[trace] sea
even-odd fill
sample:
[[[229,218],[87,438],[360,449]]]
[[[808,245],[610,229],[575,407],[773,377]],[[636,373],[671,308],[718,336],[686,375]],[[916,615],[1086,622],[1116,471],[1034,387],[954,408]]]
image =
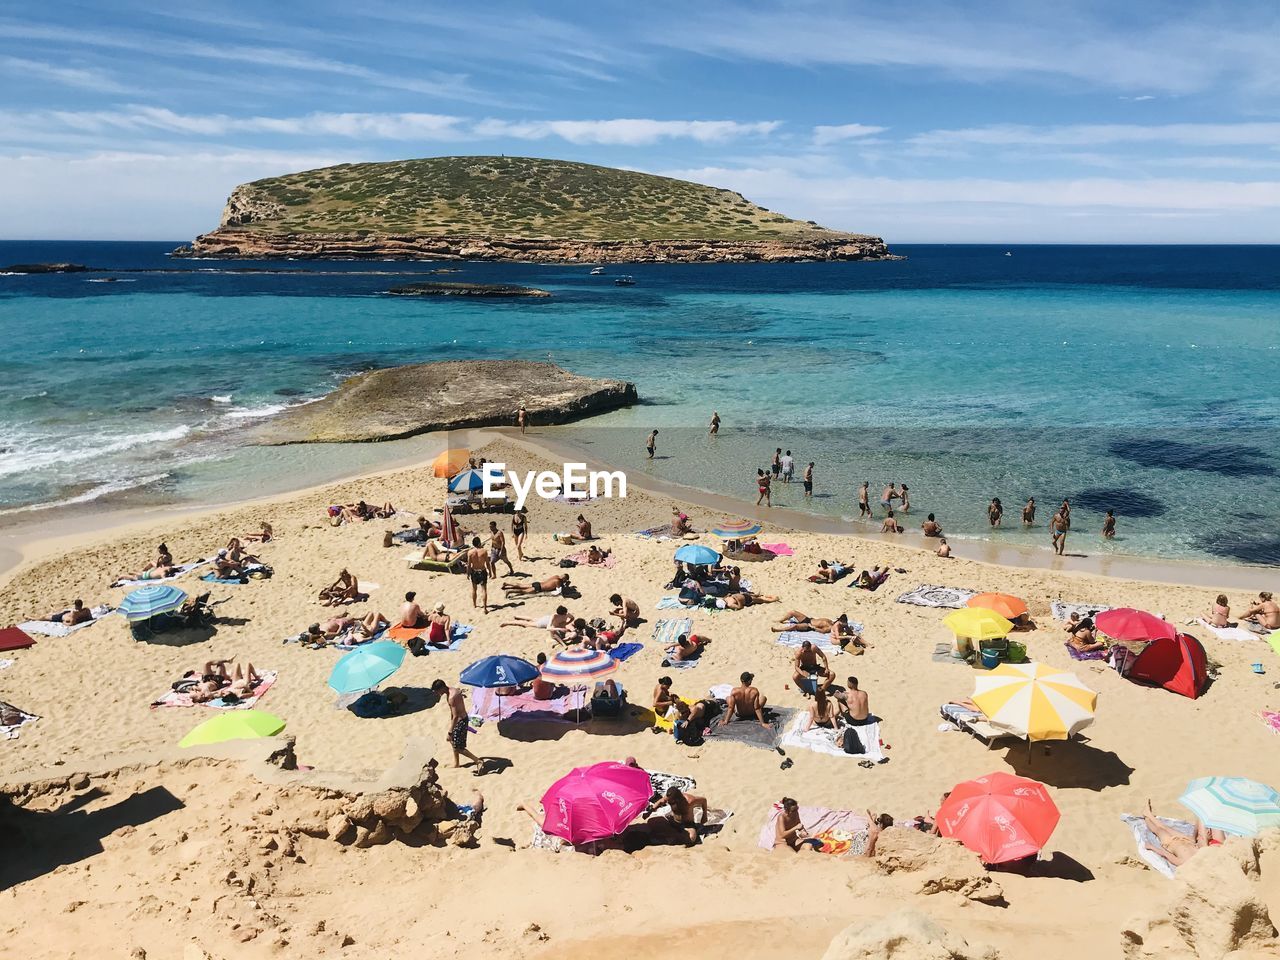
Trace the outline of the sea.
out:
[[[155,503],[218,503],[287,490],[415,459],[427,441],[262,448],[247,442],[254,426],[292,406],[322,397],[353,373],[402,363],[465,358],[547,359],[579,373],[635,381],[640,405],[548,432],[636,473],[755,501],[755,475],[781,446],[802,467],[814,461],[815,496],[804,498],[798,483],[775,485],[774,503],[857,522],[856,489],[865,480],[875,502],[888,482],[909,485],[911,529],[933,512],[949,537],[1048,547],[1047,520],[1064,497],[1072,500],[1073,537],[1087,539],[1090,553],[1280,565],[1280,246],[891,245],[905,260],[859,263],[612,266],[592,277],[588,265],[399,262],[209,261],[169,258],[174,242],[36,242],[0,241],[0,263],[73,262],[97,268],[93,273],[0,276],[0,524],[43,516],[44,511]],[[392,297],[384,292],[398,283],[429,278],[541,286],[552,298],[496,301]],[[1106,509],[1115,511],[1118,536],[1104,543],[1098,535]],[[1018,516],[1030,496],[1038,505],[1036,526],[1024,528]],[[1004,504],[1004,523],[992,529],[987,508],[995,496]],[[643,444],[658,429],[657,458],[647,461]],[[715,438],[706,429],[713,410],[724,424]]]

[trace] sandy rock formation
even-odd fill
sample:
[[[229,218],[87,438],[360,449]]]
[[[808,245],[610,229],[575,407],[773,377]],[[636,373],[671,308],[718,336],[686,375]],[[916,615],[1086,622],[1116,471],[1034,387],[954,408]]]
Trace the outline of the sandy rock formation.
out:
[[[1004,903],[1004,892],[999,882],[985,870],[974,855],[957,843],[914,830],[890,829],[883,832],[877,842],[876,864],[886,874],[909,874],[920,883],[915,892],[922,894],[956,893],[972,901],[995,905]]]
[[[517,405],[525,402],[532,423],[539,425],[563,423],[632,404],[639,398],[631,382],[582,377],[549,363],[511,360],[480,361],[449,361],[401,366],[359,374],[344,381],[337,390],[318,401],[291,409],[265,423],[256,433],[258,443],[356,442],[390,440],[436,431],[513,424]]]
[[[834,937],[822,960],[998,960],[999,954],[992,949],[969,945],[965,939],[948,931],[927,915],[915,910],[903,909],[875,921],[854,923]]]
[[[1262,838],[1233,838],[1221,847],[1205,849],[1178,869],[1169,900],[1149,913],[1134,917],[1121,932],[1125,960],[1146,960],[1150,958],[1230,958],[1280,957],[1280,942],[1260,890],[1261,864],[1264,857],[1280,858],[1280,837],[1274,832]]]

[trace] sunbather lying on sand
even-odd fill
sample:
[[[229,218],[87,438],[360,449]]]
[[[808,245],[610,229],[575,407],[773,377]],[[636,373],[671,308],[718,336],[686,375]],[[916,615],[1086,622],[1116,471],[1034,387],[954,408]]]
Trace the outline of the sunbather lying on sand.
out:
[[[696,635],[690,635],[680,634],[676,639],[674,645],[668,648],[665,652],[670,661],[684,662],[697,659],[703,651],[706,640]]]
[[[570,585],[570,577],[566,573],[552,576],[540,581],[534,581],[528,584],[502,583],[502,589],[506,595],[522,595],[555,594],[562,591]]]
[[[243,664],[236,664],[233,671],[229,673],[227,667],[229,660],[207,661],[200,671],[192,670],[184,674],[184,678],[200,677],[196,686],[188,690],[187,694],[193,702],[202,703],[217,699],[246,699],[252,695],[252,690],[261,680],[251,663]]]
[[[371,639],[391,624],[380,612],[372,611],[360,619],[344,615],[338,615],[311,625],[306,632],[307,642],[319,645],[326,645],[345,636],[350,641],[357,643]]]
[[[812,581],[817,582],[834,583],[847,573],[850,569],[849,565],[836,561],[829,562],[821,560],[815,573],[808,578]]]
[[[159,580],[173,576],[179,572],[178,566],[171,564],[159,565],[145,569],[137,573],[127,573],[119,577],[118,580],[125,581],[136,581]]]
[[[322,589],[319,594],[320,603],[325,606],[333,606],[355,602],[360,596],[358,579],[344,567],[340,572],[337,580],[332,584]]]
[[[1144,816],[1145,824],[1160,842],[1160,848],[1148,848],[1176,868],[1189,860],[1202,849],[1209,846],[1219,846],[1225,841],[1225,834],[1219,830],[1208,830],[1199,819],[1195,819],[1195,837],[1189,837],[1157,820],[1149,799],[1148,811]]]
[[[889,576],[889,567],[874,566],[870,571],[863,569],[852,585],[864,589],[873,589],[881,584]]]
[[[72,626],[89,621],[93,618],[90,609],[85,607],[83,601],[77,598],[70,609],[65,609],[51,614],[45,618],[48,622],[61,623],[67,626]]]
[[[843,613],[834,619],[822,617],[812,617],[800,611],[794,610],[789,612],[775,625],[770,628],[776,633],[805,632],[809,631],[826,634],[832,644],[859,656],[870,646],[853,628],[849,623],[847,614]]]
[[[587,552],[586,561],[587,565],[597,565],[605,563],[607,559],[611,554],[611,549],[602,550],[593,544]]]
[[[436,539],[431,539],[426,541],[420,557],[417,562],[424,562],[431,561],[447,563],[460,562],[459,553]]]
[[[725,609],[741,610],[748,606],[755,605],[780,602],[780,597],[743,590],[737,593],[731,593],[724,598]]]
[[[270,542],[273,538],[273,529],[271,524],[266,521],[260,521],[260,531],[257,533],[249,533],[242,535],[241,539],[247,542],[258,542],[265,543]]]

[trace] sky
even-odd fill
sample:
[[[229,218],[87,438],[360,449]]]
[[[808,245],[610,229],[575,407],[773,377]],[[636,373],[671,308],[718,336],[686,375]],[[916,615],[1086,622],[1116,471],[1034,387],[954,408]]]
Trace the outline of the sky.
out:
[[[784,214],[899,242],[1275,243],[1280,237],[1280,9],[1274,0],[1054,2],[724,2],[720,0],[555,2],[205,2],[194,4],[9,0],[0,7],[0,239],[186,239],[215,227],[226,195],[240,182],[339,162],[496,153],[577,160],[679,177],[731,189]]]

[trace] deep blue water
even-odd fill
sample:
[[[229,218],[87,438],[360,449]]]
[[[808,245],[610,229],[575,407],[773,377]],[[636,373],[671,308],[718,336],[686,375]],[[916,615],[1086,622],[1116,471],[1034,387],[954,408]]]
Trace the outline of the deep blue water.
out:
[[[573,431],[602,457],[686,483],[754,498],[753,473],[779,445],[817,463],[818,493],[808,508],[848,517],[856,481],[909,483],[915,523],[935,511],[949,534],[1041,543],[1050,506],[1069,495],[1089,550],[1280,563],[1280,495],[1276,377],[1280,323],[1280,247],[903,246],[904,262],[779,265],[635,265],[590,278],[586,267],[497,264],[169,261],[173,243],[0,243],[0,263],[69,261],[107,268],[113,273],[0,277],[0,331],[10,345],[0,389],[0,510],[110,494],[125,488],[167,498],[226,497],[245,486],[287,482],[305,454],[242,449],[242,427],[287,405],[321,395],[351,372],[395,363],[461,357],[548,357],[577,372],[634,379],[646,403]],[[441,266],[462,271],[442,279],[526,283],[552,290],[551,300],[496,302],[405,300],[381,294],[390,285]],[[1040,529],[987,528],[984,506],[999,495],[1011,521],[1028,495],[1042,505]],[[372,466],[384,450],[342,447],[308,452],[310,469],[324,473],[316,458]],[[648,466],[635,457],[649,428],[660,428],[662,459]],[[1095,543],[1103,509],[1120,516],[1120,538],[1111,545]],[[722,436],[710,443],[703,427],[713,408],[725,421]],[[616,288],[610,279],[623,271],[636,277],[636,287]],[[798,506],[798,490],[781,490],[779,501]]]

